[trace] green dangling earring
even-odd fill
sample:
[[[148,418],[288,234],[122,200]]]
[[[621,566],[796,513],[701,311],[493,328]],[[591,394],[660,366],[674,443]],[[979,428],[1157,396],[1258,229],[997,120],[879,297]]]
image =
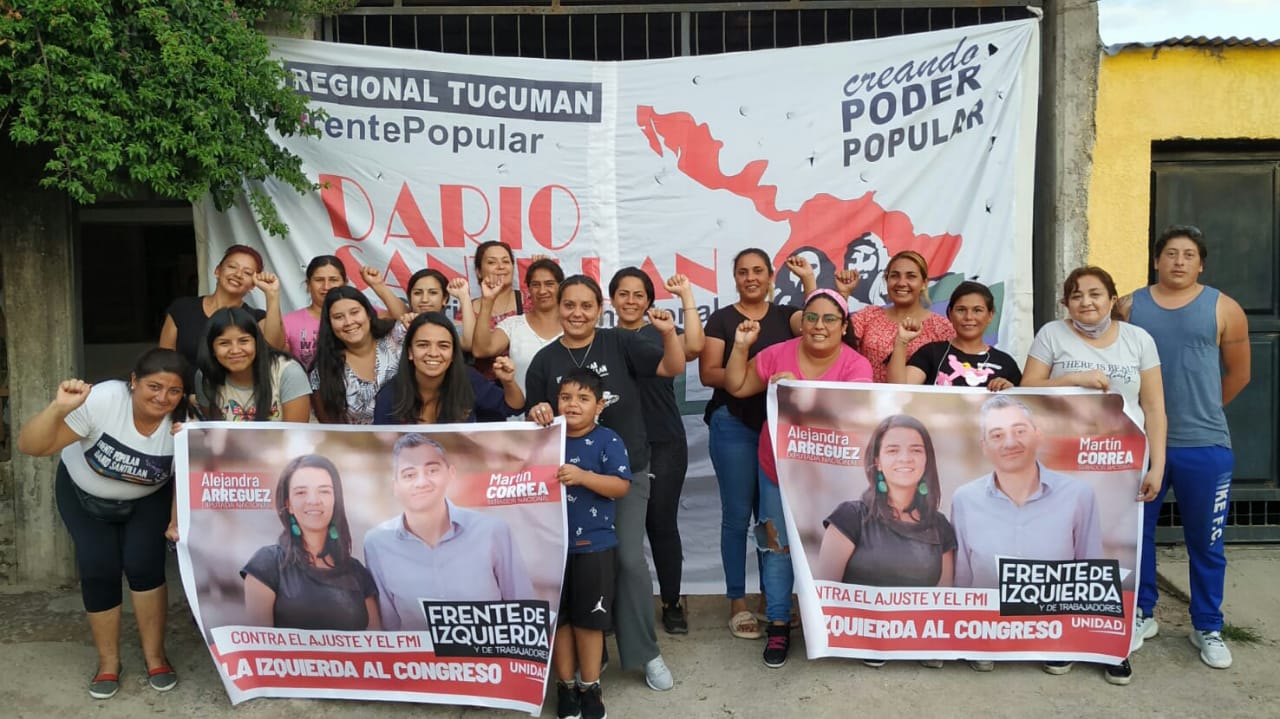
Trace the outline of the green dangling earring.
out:
[[[918,484],[917,493],[922,496],[926,496],[929,491],[926,481],[922,479]]]
[[[296,521],[296,518],[290,513],[290,531],[293,536],[301,536],[302,533],[300,528]]]
[[[331,523],[328,534],[329,539],[336,540],[340,537],[337,529],[335,525]]]
[[[876,488],[878,492],[883,494],[887,492],[887,484],[884,477],[883,472],[877,470],[877,477]]]

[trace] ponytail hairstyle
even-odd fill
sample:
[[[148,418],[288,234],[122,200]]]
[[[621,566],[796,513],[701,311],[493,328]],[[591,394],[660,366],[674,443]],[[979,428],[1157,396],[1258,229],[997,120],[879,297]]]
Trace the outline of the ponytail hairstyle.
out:
[[[648,304],[645,308],[646,311],[653,306],[655,299],[655,287],[651,278],[642,270],[633,266],[629,266],[620,269],[613,275],[608,285],[608,289],[610,300],[616,295],[622,280],[626,278],[633,278],[639,280],[647,296]]]

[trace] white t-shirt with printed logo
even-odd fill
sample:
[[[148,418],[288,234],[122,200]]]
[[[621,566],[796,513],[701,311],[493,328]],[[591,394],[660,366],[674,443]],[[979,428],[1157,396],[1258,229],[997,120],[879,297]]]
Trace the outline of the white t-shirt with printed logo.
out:
[[[171,435],[171,419],[167,416],[150,436],[143,436],[134,425],[132,399],[127,382],[116,380],[93,385],[84,403],[64,419],[65,424],[83,438],[62,449],[61,458],[75,484],[87,493],[106,499],[127,500],[137,499],[153,493],[173,478],[173,439]]]
[[[1054,321],[1045,325],[1035,336],[1028,355],[1050,366],[1050,380],[1068,374],[1092,370],[1100,370],[1109,377],[1111,391],[1120,393],[1125,399],[1126,411],[1139,427],[1145,428],[1145,416],[1139,402],[1141,372],[1161,365],[1154,340],[1143,328],[1118,320],[1118,332],[1115,342],[1104,348],[1094,347],[1081,339],[1065,321]]]

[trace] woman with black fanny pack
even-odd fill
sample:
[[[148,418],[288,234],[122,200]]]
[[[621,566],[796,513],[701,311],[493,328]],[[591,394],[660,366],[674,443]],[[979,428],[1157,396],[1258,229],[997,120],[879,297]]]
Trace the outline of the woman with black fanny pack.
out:
[[[175,350],[151,349],[140,357],[128,381],[113,380],[92,385],[77,379],[63,380],[52,403],[23,426],[16,443],[21,453],[43,457],[60,453],[55,490],[58,509],[73,539],[83,599],[98,656],[98,665],[89,687],[91,697],[107,700],[118,691],[120,669],[121,573],[128,579],[150,685],[156,691],[169,691],[178,680],[166,656],[164,642],[167,596],[165,580],[165,533],[170,524],[172,507],[173,447],[172,432],[184,416],[183,378],[188,370],[186,361]]]

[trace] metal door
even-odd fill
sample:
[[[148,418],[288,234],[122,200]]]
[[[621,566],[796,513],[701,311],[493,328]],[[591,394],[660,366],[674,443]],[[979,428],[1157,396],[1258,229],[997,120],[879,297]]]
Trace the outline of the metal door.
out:
[[[1236,458],[1229,540],[1280,540],[1280,493],[1275,489],[1280,472],[1276,448],[1280,432],[1280,290],[1280,155],[1186,153],[1154,159],[1152,178],[1152,239],[1168,224],[1194,224],[1202,229],[1209,251],[1201,281],[1222,290],[1241,304],[1249,320],[1252,366],[1251,383],[1226,409]]]

